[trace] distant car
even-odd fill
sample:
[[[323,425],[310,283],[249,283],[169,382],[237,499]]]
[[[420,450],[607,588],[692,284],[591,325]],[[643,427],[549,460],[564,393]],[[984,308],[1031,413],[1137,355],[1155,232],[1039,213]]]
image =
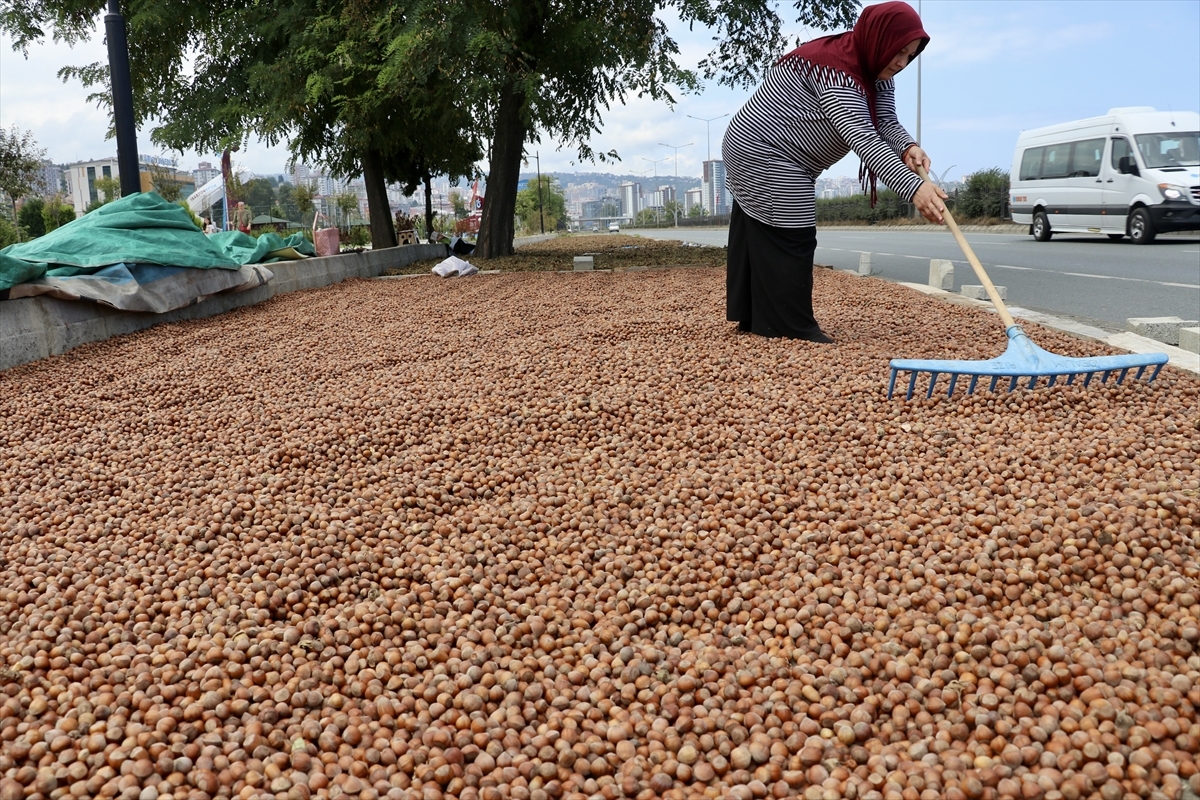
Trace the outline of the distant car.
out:
[[[612,233],[615,232],[620,233],[620,228],[619,223],[615,222],[611,222],[608,226],[608,232]]]
[[[598,232],[599,230],[599,226],[595,224],[594,224],[591,229],[592,232]]]

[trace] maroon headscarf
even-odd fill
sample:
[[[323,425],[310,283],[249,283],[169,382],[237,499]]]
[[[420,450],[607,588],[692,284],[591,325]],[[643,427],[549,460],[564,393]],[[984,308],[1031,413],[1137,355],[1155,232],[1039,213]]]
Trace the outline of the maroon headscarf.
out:
[[[821,38],[808,42],[783,56],[778,63],[799,60],[815,66],[832,68],[849,75],[859,86],[866,96],[872,121],[877,124],[875,83],[880,73],[907,44],[915,39],[921,40],[914,58],[925,48],[931,38],[924,30],[919,16],[908,4],[894,0],[865,8],[851,31]],[[875,201],[876,175],[862,163],[859,176],[865,192],[869,180],[873,206]]]

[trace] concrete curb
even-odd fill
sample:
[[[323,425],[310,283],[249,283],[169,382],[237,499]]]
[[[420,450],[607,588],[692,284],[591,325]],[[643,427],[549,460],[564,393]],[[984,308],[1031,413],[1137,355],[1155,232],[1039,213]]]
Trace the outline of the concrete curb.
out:
[[[1200,375],[1200,355],[1136,334],[1125,332],[1113,333],[1094,326],[1014,306],[1008,306],[1009,312],[1016,318],[1030,321],[1083,338],[1092,339],[1132,353],[1167,353],[1169,360],[1167,365]],[[995,308],[990,302],[971,299],[923,284],[904,282],[895,283],[928,295],[936,296],[949,302],[981,308],[995,313]]]
[[[542,234],[531,236],[514,238],[513,243],[514,249],[527,245],[533,244],[557,238],[558,233],[551,233],[547,234]]]
[[[211,317],[234,309],[259,303],[279,295],[330,285],[351,278],[374,278],[387,270],[402,267],[419,260],[445,257],[448,252],[446,244],[419,244],[328,257],[280,262],[267,266],[275,275],[269,283],[248,291],[213,296],[200,303],[163,314],[129,313],[86,302],[68,301],[42,296],[0,302],[0,371],[68,351],[80,345],[134,332],[170,322]]]

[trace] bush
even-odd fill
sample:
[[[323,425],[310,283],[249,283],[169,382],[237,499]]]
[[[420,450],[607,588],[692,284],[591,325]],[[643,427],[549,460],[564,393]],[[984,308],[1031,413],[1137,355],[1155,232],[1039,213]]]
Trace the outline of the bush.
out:
[[[0,216],[0,249],[5,248],[17,242],[17,228],[6,217]]]
[[[40,197],[29,197],[25,201],[18,213],[18,223],[28,234],[29,238],[35,238],[45,235],[47,229],[43,214],[45,203]]]
[[[186,200],[179,200],[176,204],[183,208],[189,215],[194,225],[203,232],[204,229],[204,223],[202,219],[193,212]]]
[[[74,221],[76,217],[74,208],[70,205],[63,202],[57,195],[47,202],[42,212],[46,232],[49,232]]]
[[[996,167],[976,172],[966,177],[964,189],[958,194],[955,214],[966,218],[1001,218],[1010,188],[1009,173]]]
[[[356,226],[351,229],[348,239],[348,243],[354,247],[364,247],[370,244],[370,236],[369,229],[365,226]]]
[[[892,191],[886,189],[878,192],[876,206],[871,208],[869,195],[859,194],[843,197],[820,199],[816,200],[816,214],[818,222],[856,222],[875,223],[890,220],[907,218],[909,214],[909,204]]]

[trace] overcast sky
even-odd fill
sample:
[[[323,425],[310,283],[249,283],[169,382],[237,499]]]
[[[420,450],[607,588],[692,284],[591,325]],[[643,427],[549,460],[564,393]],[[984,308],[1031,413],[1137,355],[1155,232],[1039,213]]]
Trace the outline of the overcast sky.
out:
[[[990,166],[1009,168],[1017,134],[1024,129],[1102,114],[1114,106],[1152,106],[1161,110],[1200,110],[1200,2],[1196,0],[922,0],[921,12],[932,41],[922,57],[922,142],[939,174],[948,169],[950,179]],[[99,32],[92,42],[74,48],[52,43],[31,48],[28,59],[12,51],[10,42],[0,37],[0,126],[30,129],[51,158],[60,163],[115,155],[115,142],[105,140],[106,115],[86,102],[86,92],[76,81],[64,85],[55,75],[62,66],[107,59]],[[737,111],[750,92],[711,85],[698,95],[680,96],[675,108],[637,98],[606,113],[602,132],[592,143],[597,151],[617,150],[622,160],[614,165],[577,163],[572,149],[559,149],[548,138],[529,148],[540,151],[542,171],[586,171],[664,175],[674,173],[673,151],[659,144],[686,145],[678,154],[678,174],[699,176],[707,148],[705,126],[686,115],[708,118]],[[897,78],[897,104],[902,123],[915,135],[917,128],[917,70],[915,62]],[[254,144],[240,155],[240,164],[261,175],[285,171],[287,149]],[[687,63],[694,64],[707,53],[711,34],[671,26]],[[859,160],[852,156],[832,168],[827,175],[856,175]],[[717,157],[727,117],[711,123],[711,149]],[[179,166],[189,169],[213,156],[184,153]],[[145,131],[139,132],[140,151],[158,154]]]

